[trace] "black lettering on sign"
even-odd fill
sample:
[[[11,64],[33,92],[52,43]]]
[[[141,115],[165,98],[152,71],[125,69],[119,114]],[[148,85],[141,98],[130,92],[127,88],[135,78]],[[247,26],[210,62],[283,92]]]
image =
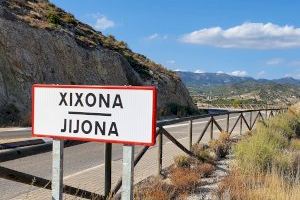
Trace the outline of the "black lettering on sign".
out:
[[[108,131],[108,136],[112,135],[110,134],[116,134],[114,135],[118,136],[118,132],[117,127],[115,122],[112,122],[110,128],[109,133]]]
[[[86,120],[82,122],[82,127],[81,125],[82,129],[81,127],[83,133],[88,134],[91,132],[92,128],[92,123],[90,121]]]
[[[78,133],[79,131],[79,120],[75,120],[77,121],[76,125],[76,129],[72,132],[74,133]]]
[[[103,94],[99,94],[99,107],[102,107],[102,104],[103,102],[108,109],[110,105],[110,94],[107,94],[106,99],[104,98]]]
[[[66,132],[67,120],[68,119],[64,119],[64,128],[61,129],[61,132]]]
[[[73,97],[72,99],[73,96],[73,93],[70,93],[70,106],[72,106],[73,101]]]
[[[61,106],[64,102],[65,106],[68,106],[67,103],[66,99],[67,93],[61,93],[60,91],[61,98],[61,102],[60,100],[59,106]]]
[[[86,100],[85,98],[86,103],[89,107],[93,107],[96,103],[96,96],[92,93],[88,93],[86,96]]]
[[[121,108],[123,108],[123,106],[120,95],[118,94],[117,94],[114,100],[114,102],[112,108],[116,108],[114,107],[119,106]]]
[[[83,93],[75,93],[75,94],[77,98],[77,99],[74,106],[77,106],[79,103],[83,108],[83,104],[81,100]]]
[[[105,135],[106,126],[106,122],[102,122],[102,128],[99,122],[97,120],[95,123],[95,135],[99,134],[98,133],[98,129],[102,135]]]

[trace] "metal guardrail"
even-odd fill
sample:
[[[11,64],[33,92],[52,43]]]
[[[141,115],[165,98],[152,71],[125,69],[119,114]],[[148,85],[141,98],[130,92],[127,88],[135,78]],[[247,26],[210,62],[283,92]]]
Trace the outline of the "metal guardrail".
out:
[[[260,109],[236,111],[232,111],[213,114],[207,114],[174,119],[159,121],[157,123],[157,131],[156,133],[158,149],[158,170],[157,174],[160,175],[162,171],[163,135],[167,138],[181,150],[191,156],[195,156],[191,149],[192,149],[193,124],[193,120],[204,118],[209,118],[203,130],[200,134],[197,140],[197,144],[200,142],[210,126],[210,139],[213,139],[214,127],[215,125],[220,132],[227,131],[230,135],[240,122],[240,134],[242,134],[242,128],[244,122],[248,130],[252,130],[259,118],[264,120],[288,109],[286,108],[278,108],[274,109]],[[111,144],[106,144],[105,153],[105,194],[103,195],[97,194],[69,186],[64,185],[64,192],[73,196],[89,198],[93,195],[93,199],[104,199],[110,195],[116,195],[122,185],[122,178],[121,176],[112,191],[111,188]],[[28,184],[36,183],[35,186],[47,189],[51,189],[51,181],[38,177],[2,167],[0,167],[0,177],[6,179]],[[163,127],[165,126],[179,123],[189,121],[189,129],[188,133],[189,137],[189,149],[182,144]],[[134,165],[135,167],[150,147],[147,146],[140,150],[137,154],[134,161]],[[226,128],[222,128],[214,117],[227,115]],[[239,114],[232,128],[230,130],[230,114]],[[250,113],[250,121],[248,122],[244,116],[245,113]],[[31,151],[28,155],[24,155],[23,157],[35,154]],[[22,154],[15,157],[18,158],[22,157]],[[46,151],[50,151],[52,150],[48,147]],[[265,112],[265,118],[262,113],[262,112]],[[253,113],[257,113],[254,118]]]

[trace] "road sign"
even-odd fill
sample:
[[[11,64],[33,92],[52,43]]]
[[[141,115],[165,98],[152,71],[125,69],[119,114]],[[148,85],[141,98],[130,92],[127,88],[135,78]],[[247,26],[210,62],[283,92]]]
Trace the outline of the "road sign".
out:
[[[32,132],[33,136],[42,137],[49,137],[57,139],[92,141],[127,144],[132,145],[145,145],[149,146],[155,144],[157,91],[155,87],[149,86],[88,86],[66,85],[55,85],[40,84],[32,86]]]

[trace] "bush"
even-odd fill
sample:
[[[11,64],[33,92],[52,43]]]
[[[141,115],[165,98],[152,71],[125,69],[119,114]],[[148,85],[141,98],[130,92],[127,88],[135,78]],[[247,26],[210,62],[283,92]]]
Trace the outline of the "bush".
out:
[[[199,173],[202,176],[200,177],[205,177],[205,178],[209,176],[215,171],[215,167],[211,164],[207,163],[204,163],[196,167],[195,171]]]
[[[184,168],[190,167],[190,158],[184,155],[178,155],[180,156],[176,156],[174,159],[175,165],[178,167],[186,167]]]
[[[208,162],[212,163],[216,160],[215,159],[211,153],[208,148],[201,144],[196,144],[192,146],[192,151],[198,160],[204,162]]]
[[[200,182],[200,174],[193,170],[186,168],[175,168],[171,171],[170,178],[171,182],[174,186],[176,190],[179,193],[188,191],[191,192],[197,187]]]
[[[48,12],[46,17],[47,17],[48,24],[49,23],[56,25],[60,24],[60,18],[57,12],[56,12],[52,10]]]
[[[288,148],[290,144],[290,138],[294,135],[297,124],[297,118],[288,113],[284,113],[286,114],[281,114],[265,122],[265,124],[259,123],[256,128],[254,134],[245,138],[235,146],[234,151],[238,163],[242,170],[250,173],[254,171],[265,171],[275,166],[283,170],[288,170],[287,167],[292,161],[288,154],[284,153],[284,150]]]
[[[292,139],[290,145],[293,151],[294,150],[300,150],[300,139]]]
[[[224,158],[229,154],[230,146],[230,134],[229,134],[226,132],[222,132],[219,137],[219,139],[210,141],[209,144],[210,148],[215,152],[217,159]]]
[[[19,110],[14,104],[10,103],[5,105],[0,108],[0,126],[15,125],[19,123],[21,118],[20,116],[20,112]]]
[[[171,199],[174,195],[174,188],[170,185],[161,182],[156,180],[155,182],[149,183],[147,187],[137,188],[134,193],[134,199],[137,200],[155,200],[153,199],[166,200]]]
[[[289,139],[291,139],[294,135],[295,137],[297,125],[299,124],[299,122],[296,116],[289,112],[290,113],[286,113],[278,115],[268,120],[266,123],[267,126],[272,128],[276,130],[281,132],[283,135]]]

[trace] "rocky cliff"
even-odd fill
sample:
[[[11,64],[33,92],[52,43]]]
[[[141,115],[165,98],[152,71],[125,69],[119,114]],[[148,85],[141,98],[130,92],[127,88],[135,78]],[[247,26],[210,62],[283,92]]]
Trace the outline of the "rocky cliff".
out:
[[[144,56],[133,52],[128,48],[125,42],[118,41],[112,36],[107,37],[75,19],[71,14],[67,13],[45,0],[0,0],[0,123],[23,122],[30,118],[31,102],[31,86],[35,83],[78,84],[105,85],[157,85],[158,91],[158,106],[160,114],[167,114],[170,110],[170,105],[182,108],[195,108],[187,90],[177,75],[148,59]]]

